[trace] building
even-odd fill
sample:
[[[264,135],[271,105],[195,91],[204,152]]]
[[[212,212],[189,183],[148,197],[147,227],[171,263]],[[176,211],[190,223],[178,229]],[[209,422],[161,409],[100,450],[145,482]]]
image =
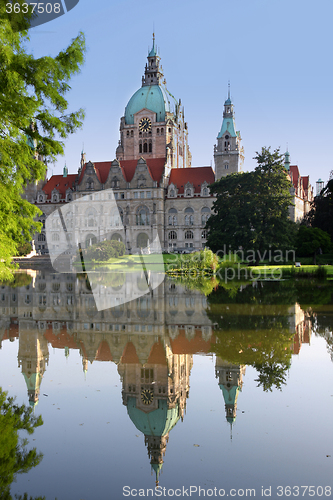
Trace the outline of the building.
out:
[[[25,196],[31,202],[37,204],[43,213],[40,219],[44,226],[41,234],[35,233],[35,250],[45,253],[56,249],[59,238],[55,231],[47,246],[45,231],[45,218],[59,207],[88,195],[97,208],[88,207],[85,214],[79,214],[86,227],[83,243],[85,247],[102,237],[99,233],[99,222],[103,220],[103,232],[113,216],[103,204],[101,191],[112,188],[119,212],[119,220],[125,231],[116,235],[118,239],[123,240],[129,253],[137,253],[140,249],[148,246],[158,235],[163,251],[187,252],[204,248],[207,240],[206,223],[211,214],[214,198],[209,190],[209,185],[224,176],[241,171],[244,158],[240,132],[236,130],[233,104],[230,97],[230,86],[224,106],[222,123],[214,150],[215,173],[211,166],[193,167],[188,141],[188,129],[181,100],[177,101],[167,88],[153,36],[153,45],[148,54],[141,86],[131,97],[120,120],[120,137],[113,161],[97,162],[87,161],[83,150],[77,174],[69,174],[66,165],[62,175],[53,175],[48,181],[27,187]],[[295,221],[301,219],[309,209],[314,194],[307,177],[301,177],[297,166],[290,166],[289,153],[286,153],[285,165],[293,185],[293,204],[290,208],[290,218]]]
[[[112,188],[116,199],[122,224],[126,229],[126,246],[128,251],[135,252],[144,247],[158,234],[163,251],[189,251],[203,249],[206,244],[205,224],[210,215],[214,198],[207,187],[218,178],[229,173],[239,171],[243,156],[240,134],[235,129],[233,106],[229,96],[225,103],[222,124],[214,152],[216,176],[211,166],[193,167],[188,141],[188,129],[181,100],[176,100],[167,88],[154,39],[153,45],[148,55],[141,86],[129,100],[120,121],[120,138],[116,151],[116,157],[113,161],[99,162],[86,161],[84,151],[81,155],[80,165],[77,174],[68,174],[66,166],[62,175],[54,175],[42,185],[35,186],[26,193],[29,201],[36,203],[43,213],[39,220],[43,222],[56,209],[87,194],[94,200],[97,193],[103,190]],[[44,253],[48,252],[44,228],[41,234],[36,234],[36,249]],[[94,229],[92,225],[85,245],[89,245]]]

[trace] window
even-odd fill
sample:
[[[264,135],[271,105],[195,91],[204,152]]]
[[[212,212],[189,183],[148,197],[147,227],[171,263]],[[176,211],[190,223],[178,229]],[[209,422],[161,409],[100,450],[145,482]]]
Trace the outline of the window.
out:
[[[175,197],[175,190],[173,189],[171,189],[169,195],[171,197]]]
[[[60,239],[59,233],[53,233],[52,236],[52,241],[59,241]]]
[[[45,234],[39,234],[38,237],[38,241],[46,241],[46,239]]]
[[[140,188],[144,188],[146,184],[146,178],[142,175],[141,174],[138,178],[137,187]]]
[[[173,226],[177,226],[177,210],[175,208],[171,208],[168,213],[168,224]]]
[[[228,164],[225,164],[225,169],[228,169]]]
[[[185,239],[193,239],[194,237],[193,232],[189,230],[187,231],[185,231]]]
[[[211,214],[211,212],[209,208],[207,207],[203,207],[201,211],[201,221],[202,225],[205,225],[209,218]]]
[[[144,142],[143,147],[143,153],[147,153],[148,151],[148,147],[147,142]]]
[[[94,188],[94,183],[92,179],[90,178],[89,178],[86,183],[86,189],[89,190],[93,190]]]
[[[194,223],[194,210],[190,207],[189,207],[185,209],[185,225],[193,225]]]
[[[151,198],[151,191],[147,191],[146,194],[146,198]]]
[[[140,193],[140,198],[143,199],[145,198],[145,193],[146,192],[142,191]]]
[[[160,132],[160,129],[158,127],[156,131],[157,133],[158,136]]]
[[[136,213],[136,225],[148,225],[150,224],[150,220],[149,211],[147,207],[139,207]]]
[[[149,153],[153,152],[152,151],[152,143],[153,142],[149,141]]]
[[[169,240],[173,240],[177,239],[177,233],[174,231],[170,231],[168,237]]]
[[[139,146],[139,153],[140,153],[144,152],[142,150],[142,144],[140,141]]]
[[[201,238],[203,239],[207,239],[208,234],[207,230],[203,230],[201,234]]]
[[[111,187],[114,188],[119,188],[119,181],[117,177],[115,176],[114,176],[111,181]]]
[[[97,214],[95,209],[91,208],[87,210],[85,217],[85,226],[88,227],[93,227],[97,226]]]
[[[139,198],[139,193],[138,192],[134,192],[134,198],[137,199]]]
[[[192,196],[192,190],[189,188],[187,188],[185,192],[185,196]]]

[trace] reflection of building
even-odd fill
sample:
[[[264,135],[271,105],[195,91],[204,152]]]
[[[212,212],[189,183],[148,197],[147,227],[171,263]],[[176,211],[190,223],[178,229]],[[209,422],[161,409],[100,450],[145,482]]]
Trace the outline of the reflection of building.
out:
[[[311,332],[311,321],[309,317],[303,311],[298,303],[295,303],[295,305],[289,308],[290,318],[289,325],[290,323],[290,332],[293,333],[295,332],[292,349],[293,349],[293,354],[299,354],[300,350],[303,343],[310,344]]]
[[[20,322],[19,346],[18,357],[18,363],[24,376],[28,391],[29,402],[33,407],[38,402],[40,391],[40,387],[49,357],[48,350],[48,344],[47,340],[42,333],[37,330],[33,321],[28,320]]]
[[[218,380],[220,390],[221,389],[225,403],[226,419],[230,424],[234,423],[236,419],[237,401],[239,392],[242,390],[243,380],[243,375],[245,375],[246,366],[242,365],[235,365],[222,359],[217,356],[216,358],[215,375]]]
[[[161,339],[152,344],[146,343],[147,360],[143,365],[140,361],[133,343],[129,341],[126,346],[118,368],[123,383],[123,403],[127,408],[128,413],[135,426],[144,434],[149,457],[158,483],[158,477],[162,466],[170,431],[183,416],[186,405],[186,399],[189,394],[189,378],[192,365],[192,354],[173,354],[169,346],[162,344]],[[143,346],[139,346],[141,351]]]

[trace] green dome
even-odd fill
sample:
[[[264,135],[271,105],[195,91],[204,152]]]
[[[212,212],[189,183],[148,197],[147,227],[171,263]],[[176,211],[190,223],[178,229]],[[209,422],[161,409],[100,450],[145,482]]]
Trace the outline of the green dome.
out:
[[[144,108],[148,109],[156,113],[156,122],[164,122],[166,112],[174,112],[176,101],[174,97],[169,93],[165,86],[159,85],[152,85],[150,86],[143,86],[136,92],[134,94],[129,101],[125,109],[125,124],[134,124],[134,114]]]
[[[127,408],[129,416],[137,429],[147,436],[164,436],[174,427],[180,418],[177,404],[175,408],[168,409],[166,400],[158,400],[158,408],[148,413],[146,413],[136,407],[136,398],[128,398]]]

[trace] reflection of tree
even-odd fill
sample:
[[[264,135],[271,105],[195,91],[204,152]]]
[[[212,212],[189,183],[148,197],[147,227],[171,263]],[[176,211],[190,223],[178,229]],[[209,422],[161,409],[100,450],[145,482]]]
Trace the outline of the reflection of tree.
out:
[[[38,465],[42,458],[42,454],[38,453],[35,448],[27,451],[27,440],[19,438],[19,430],[25,430],[30,434],[34,433],[35,428],[43,424],[41,416],[35,417],[32,409],[23,405],[21,406],[14,404],[14,399],[7,397],[7,393],[3,392],[0,387],[0,496],[2,500],[9,500],[12,498],[10,494],[10,484],[14,481],[17,474],[28,472],[30,469]],[[28,498],[26,494],[23,499]]]
[[[258,379],[254,380],[258,383],[258,387],[261,386],[265,392],[272,391],[272,387],[276,387],[277,389],[282,390],[282,385],[286,385],[286,372],[289,368],[289,365],[285,363],[275,363],[277,362],[269,363],[261,364],[255,363],[254,366],[259,373]]]
[[[215,333],[217,341],[213,349],[218,356],[236,365],[251,365],[257,369],[259,373],[257,381],[264,391],[271,390],[273,386],[281,390],[285,382],[287,369],[290,365],[292,350],[293,336],[290,332],[290,318],[289,305],[278,303],[274,305],[263,304],[264,298],[259,290],[259,297],[258,291],[250,286],[252,293],[252,300],[249,293],[246,294],[246,299],[242,305],[238,304],[240,292],[233,300],[234,304],[226,303],[222,304],[215,300],[215,292],[208,297],[209,307],[207,311],[208,317],[216,326]],[[225,291],[218,294],[220,298]]]

